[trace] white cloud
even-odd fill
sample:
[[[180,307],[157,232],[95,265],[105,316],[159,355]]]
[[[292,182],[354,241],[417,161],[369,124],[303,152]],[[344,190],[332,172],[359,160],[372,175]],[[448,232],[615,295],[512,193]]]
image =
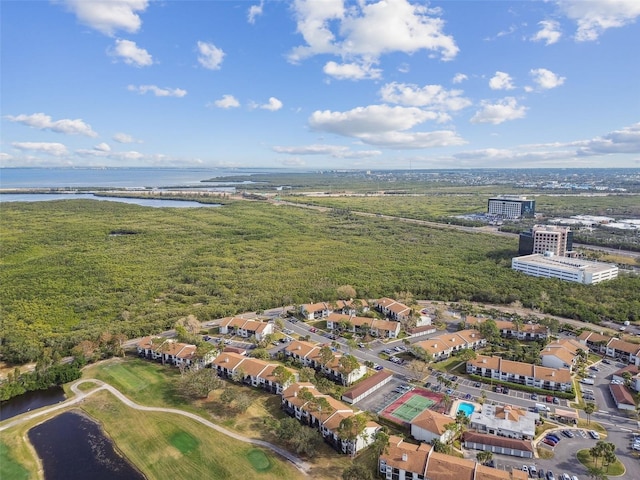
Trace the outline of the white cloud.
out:
[[[309,120],[310,127],[315,130],[324,131],[346,136],[353,136],[358,137],[363,134],[376,133],[398,130],[406,130],[427,120],[433,120],[437,119],[437,114],[414,107],[408,107],[380,105],[372,105],[365,107],[358,107],[345,112],[335,112],[327,110],[313,112]]]
[[[68,153],[66,146],[64,144],[53,142],[13,142],[12,145],[15,148],[24,151],[29,151],[46,154],[54,156],[62,156]]]
[[[4,152],[0,152],[0,162],[9,161],[13,159],[13,156],[9,154]]]
[[[466,74],[460,73],[458,73],[453,77],[452,82],[452,83],[457,84],[461,83],[469,78],[468,77]]]
[[[142,22],[137,12],[144,12],[149,4],[148,0],[73,0],[62,0],[69,10],[73,12],[81,23],[97,30],[106,35],[112,36],[116,31],[121,30],[131,33],[136,33],[140,28]]]
[[[346,112],[314,111],[309,120],[310,128],[314,130],[328,132],[344,136],[357,138],[367,144],[385,147],[402,148],[428,148],[438,146],[459,145],[465,143],[455,132],[449,131],[423,132],[405,132],[413,127],[428,120],[438,120],[441,114],[415,107],[390,106],[386,105],[371,105],[366,107],[358,107]]]
[[[188,91],[178,88],[161,88],[155,85],[143,85],[137,86],[133,85],[129,85],[127,88],[129,91],[136,92],[140,94],[145,94],[149,92],[153,93],[156,97],[176,97],[180,98],[186,96]]]
[[[103,148],[104,144],[100,144],[91,149],[78,149],[74,152],[81,157],[92,157],[99,158],[122,161],[123,160],[140,160],[146,157],[145,155],[136,151],[130,151],[118,152]]]
[[[513,84],[513,80],[509,74],[500,71],[496,71],[495,75],[490,79],[489,83],[489,87],[494,90],[510,90],[516,88]]]
[[[621,27],[633,23],[640,14],[640,2],[637,0],[592,0],[588,1],[580,0],[559,0],[558,4],[560,11],[570,19],[575,21],[578,27],[575,36],[576,41],[593,41],[598,39],[601,34],[608,29]]]
[[[96,138],[98,134],[92,130],[91,126],[80,119],[64,119],[53,121],[51,117],[43,113],[36,113],[31,115],[27,115],[23,114],[16,116],[7,115],[6,118],[13,122],[19,123],[42,130],[50,130],[58,133],[83,135]]]
[[[103,142],[101,143],[100,143],[95,146],[94,147],[95,150],[103,152],[110,152],[111,150],[110,146],[107,143]]]
[[[374,79],[380,78],[382,70],[376,68],[372,68],[372,64],[350,63],[345,63],[339,64],[333,61],[328,61],[323,68],[324,73],[340,80],[345,79],[353,80]]]
[[[622,153],[629,154],[640,154],[640,122],[620,130],[611,132],[601,137],[586,141],[577,153],[581,156],[587,156],[607,154],[618,154]]]
[[[439,147],[456,146],[468,143],[454,131],[446,130],[441,131],[423,132],[402,132],[396,131],[377,134],[363,134],[358,137],[364,142],[373,145],[381,147],[400,149],[419,149]]]
[[[221,64],[225,55],[225,52],[211,43],[197,41],[197,46],[199,54],[198,61],[204,68],[212,70],[217,70],[221,68]]]
[[[313,144],[315,145],[310,145],[298,147],[275,146],[272,148],[275,152],[293,155],[327,155],[336,158],[367,158],[379,155],[383,152],[376,150],[352,150],[348,147],[344,146],[330,145],[321,144],[323,145]]]
[[[225,94],[222,98],[217,100],[213,102],[213,105],[219,108],[227,109],[232,108],[236,108],[240,106],[239,102],[234,96],[229,94]]]
[[[393,82],[383,86],[380,91],[381,98],[386,102],[400,104],[406,106],[424,107],[438,111],[457,111],[469,106],[473,103],[468,99],[462,96],[463,90],[447,90],[439,85],[425,85],[423,88],[416,85]]]
[[[318,54],[333,54],[345,59],[358,59],[363,62],[375,63],[381,55],[394,52],[414,53],[421,50],[427,50],[439,53],[443,60],[451,60],[456,56],[459,50],[453,38],[443,33],[444,21],[439,17],[440,9],[431,9],[424,5],[410,3],[406,0],[383,0],[371,3],[357,2],[345,8],[342,0],[296,0],[294,4],[298,32],[302,35],[306,43],[293,49],[289,56],[289,60],[294,63]]]
[[[541,68],[537,69],[533,69],[529,72],[533,78],[533,81],[537,84],[539,88],[544,89],[550,89],[555,88],[564,84],[566,77],[561,77],[557,75],[553,72],[547,69]]]
[[[124,133],[117,133],[111,138],[115,141],[119,143],[127,144],[132,143],[142,143],[142,141],[136,139],[132,136],[128,134]]]
[[[254,24],[255,22],[256,17],[261,16],[263,13],[264,0],[261,0],[259,5],[253,5],[249,8],[248,13],[248,21],[250,24]]]
[[[274,97],[270,97],[268,103],[259,106],[259,108],[271,111],[276,111],[281,109],[283,105],[283,103],[278,99]]]
[[[138,67],[149,66],[153,64],[152,56],[144,49],[137,46],[135,42],[128,40],[117,39],[116,41],[115,48],[108,52],[112,56],[121,58],[126,64],[136,66]]]
[[[543,20],[538,23],[541,28],[535,35],[531,37],[531,41],[544,41],[547,46],[558,42],[562,35],[560,28],[559,22],[552,20]]]
[[[494,104],[487,101],[481,102],[481,110],[477,111],[470,121],[473,123],[490,123],[496,125],[509,120],[513,120],[523,118],[526,112],[526,107],[518,105],[516,99],[512,97],[507,97]]]

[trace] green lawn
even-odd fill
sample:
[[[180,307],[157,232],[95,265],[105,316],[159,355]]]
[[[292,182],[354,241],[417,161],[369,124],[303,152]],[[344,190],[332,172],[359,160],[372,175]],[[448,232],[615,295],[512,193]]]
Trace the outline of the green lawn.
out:
[[[610,465],[602,466],[602,461],[601,457],[598,461],[598,468],[602,468],[603,471],[606,476],[620,476],[624,474],[626,470],[624,466],[618,459]],[[584,449],[577,452],[577,458],[585,467],[590,468],[594,468],[594,463],[588,449]]]
[[[4,443],[0,442],[0,479],[25,480],[32,478],[28,470],[15,460],[11,455],[8,448]]]

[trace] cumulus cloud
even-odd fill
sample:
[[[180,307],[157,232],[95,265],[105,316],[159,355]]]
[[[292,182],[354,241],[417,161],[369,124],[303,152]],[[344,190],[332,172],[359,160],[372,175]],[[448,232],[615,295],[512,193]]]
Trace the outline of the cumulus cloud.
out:
[[[99,158],[122,161],[123,160],[140,160],[146,157],[145,155],[136,151],[125,151],[123,152],[113,151],[109,148],[105,149],[104,144],[100,144],[91,149],[77,149],[75,152],[78,156]]]
[[[129,65],[132,65],[138,67],[149,66],[153,64],[152,56],[144,49],[137,46],[135,42],[128,40],[117,39],[115,43],[115,47],[109,51],[109,54],[114,57],[119,58]]]
[[[228,94],[224,94],[222,98],[217,100],[213,102],[213,106],[224,109],[235,108],[239,107],[240,105],[239,101],[232,95]]]
[[[560,28],[559,22],[552,20],[543,20],[538,23],[540,26],[540,30],[533,36],[531,38],[532,41],[544,41],[547,46],[558,42],[562,35]]]
[[[489,87],[494,90],[511,90],[515,88],[513,84],[513,80],[509,74],[501,71],[496,71],[495,75],[490,79],[489,83]]]
[[[469,78],[468,77],[466,74],[460,73],[458,73],[453,77],[452,82],[452,83],[457,84],[461,83]]]
[[[367,79],[376,79],[381,77],[382,70],[377,68],[373,68],[371,64],[353,63],[345,63],[339,64],[333,61],[328,61],[323,68],[324,73],[338,79],[360,80]]]
[[[24,151],[28,151],[50,155],[59,157],[67,154],[68,153],[67,149],[65,145],[61,143],[51,142],[13,142],[12,145],[15,148]]]
[[[106,143],[104,142],[102,142],[93,147],[95,150],[103,152],[110,152],[111,150],[110,146]]]
[[[468,99],[462,96],[463,90],[447,90],[439,85],[426,85],[422,87],[412,84],[408,84],[393,82],[383,86],[380,91],[381,98],[386,102],[408,106],[421,107],[439,111],[457,111],[469,106],[473,103]]]
[[[274,146],[272,149],[276,152],[291,155],[325,155],[337,158],[367,158],[379,155],[383,152],[376,150],[352,150],[348,147],[344,146],[320,144],[310,145],[297,147],[283,146]]]
[[[430,111],[415,107],[392,106],[386,105],[371,105],[366,107],[358,107],[345,112],[321,111],[314,111],[309,120],[309,125],[311,129],[359,139],[365,143],[378,146],[400,148],[427,148],[438,146],[459,145],[466,142],[453,131],[419,132],[408,132],[406,131],[426,121],[439,119],[440,113]]]
[[[496,125],[511,120],[519,119],[524,117],[527,109],[523,106],[519,106],[516,99],[512,97],[507,97],[495,103],[491,103],[487,101],[481,102],[481,109],[475,113],[471,120],[472,123],[490,123]]]
[[[119,143],[127,144],[132,143],[142,143],[141,141],[136,139],[132,136],[128,134],[124,133],[117,133],[111,138],[115,141]]]
[[[306,44],[294,48],[289,55],[289,60],[294,63],[319,54],[332,54],[348,60],[358,59],[358,63],[375,63],[381,55],[396,52],[411,54],[421,50],[427,50],[439,55],[442,60],[453,60],[459,50],[452,36],[443,34],[445,23],[440,17],[440,10],[419,4],[412,4],[407,0],[383,0],[376,2],[357,2],[346,9],[342,0],[296,0],[293,6],[297,24],[297,30],[303,37]]]
[[[263,13],[264,0],[261,0],[260,4],[258,5],[253,5],[249,8],[248,13],[248,21],[250,24],[254,24],[255,22],[256,17],[261,16]]]
[[[96,138],[98,134],[92,130],[91,126],[80,119],[64,119],[53,121],[51,117],[43,113],[35,113],[31,115],[22,114],[15,116],[8,115],[4,117],[13,122],[20,123],[41,130],[48,130],[59,133],[83,135]]]
[[[225,52],[211,43],[199,41],[197,43],[197,48],[199,53],[198,58],[200,65],[209,70],[217,70],[221,68],[221,64],[225,55]]]
[[[629,154],[640,154],[640,122],[619,130],[611,132],[601,137],[586,141],[581,148],[578,149],[578,155],[585,156],[608,154],[618,154],[622,153]]]
[[[279,110],[283,107],[283,103],[278,99],[274,97],[270,97],[267,104],[258,105],[258,109],[259,108],[271,111],[275,111]]]
[[[549,89],[555,88],[564,84],[566,77],[562,77],[557,75],[553,72],[547,69],[543,68],[539,68],[537,69],[532,69],[530,73],[534,81],[539,88],[544,90]]]
[[[133,85],[129,85],[127,88],[129,91],[136,92],[142,95],[149,92],[153,93],[156,97],[176,97],[180,98],[186,96],[188,91],[178,88],[161,88],[155,85],[141,85],[137,86]]]
[[[85,0],[62,0],[68,9],[75,14],[79,22],[92,28],[97,30],[106,35],[113,36],[116,31],[121,30],[131,33],[137,32],[140,28],[141,24],[141,20],[138,14],[145,11],[149,3],[148,0],[93,0],[89,1]]]
[[[564,15],[577,23],[577,30],[575,36],[576,41],[594,41],[609,28],[618,28],[633,23],[640,14],[640,3],[636,0],[592,0],[588,1],[578,0],[559,0],[558,3],[560,10]]]

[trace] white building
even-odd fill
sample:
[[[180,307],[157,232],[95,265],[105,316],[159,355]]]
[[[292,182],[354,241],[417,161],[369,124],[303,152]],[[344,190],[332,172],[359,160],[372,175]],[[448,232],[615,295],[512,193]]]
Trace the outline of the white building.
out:
[[[552,255],[533,254],[512,258],[512,269],[531,276],[550,278],[557,278],[562,280],[575,282],[589,285],[598,283],[602,281],[614,279],[618,276],[618,267],[612,264],[584,260],[575,258],[559,257]]]
[[[481,411],[475,411],[470,418],[470,429],[476,430],[477,432],[517,439],[533,439],[535,436],[535,425],[537,420],[539,420],[539,414],[530,412],[522,408],[519,408],[508,405],[500,406],[484,404]]]

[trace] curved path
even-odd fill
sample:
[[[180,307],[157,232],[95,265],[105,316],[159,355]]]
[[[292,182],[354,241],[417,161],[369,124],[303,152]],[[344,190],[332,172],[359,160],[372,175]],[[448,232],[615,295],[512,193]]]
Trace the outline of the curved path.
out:
[[[50,407],[25,415],[20,416],[0,426],[0,432],[24,422],[70,406],[81,402],[86,398],[100,391],[108,391],[129,407],[136,410],[167,413],[185,416],[219,432],[242,442],[248,443],[271,450],[288,460],[304,475],[308,475],[311,465],[284,449],[272,443],[257,439],[249,438],[231,431],[193,413],[172,408],[152,407],[141,405],[134,402],[112,386],[96,379],[82,379],[74,383],[71,388],[75,395],[74,397]],[[98,387],[87,392],[82,391],[77,387],[84,382],[96,383]]]

